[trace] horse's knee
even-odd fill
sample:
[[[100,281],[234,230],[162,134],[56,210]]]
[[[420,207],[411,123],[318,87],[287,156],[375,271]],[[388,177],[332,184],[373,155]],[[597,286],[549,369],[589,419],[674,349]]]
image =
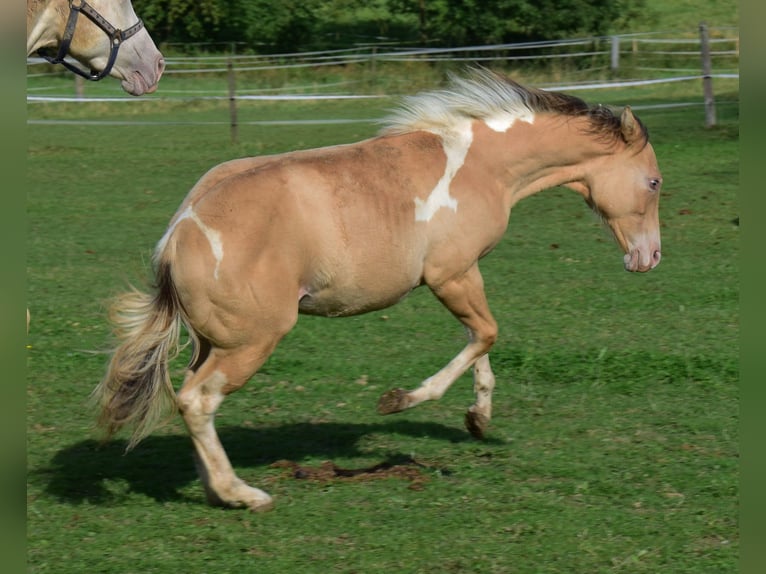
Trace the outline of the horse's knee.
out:
[[[493,320],[479,328],[474,330],[472,336],[473,341],[481,346],[482,350],[482,354],[486,354],[494,345],[498,337],[498,327],[496,322]]]

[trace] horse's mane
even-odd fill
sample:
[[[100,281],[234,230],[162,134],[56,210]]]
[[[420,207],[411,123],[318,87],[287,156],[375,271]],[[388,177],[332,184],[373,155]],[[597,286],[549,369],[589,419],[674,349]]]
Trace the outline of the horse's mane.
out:
[[[449,84],[447,88],[405,97],[402,107],[383,120],[383,134],[399,134],[424,129],[447,129],[460,119],[488,119],[501,114],[523,117],[528,117],[538,113],[549,113],[575,117],[587,117],[589,121],[587,131],[596,136],[611,140],[621,138],[620,119],[607,107],[600,105],[592,107],[579,98],[567,94],[522,86],[509,78],[503,77],[485,68],[471,67],[463,77],[449,73]],[[643,124],[638,120],[644,140],[648,142],[648,132]]]

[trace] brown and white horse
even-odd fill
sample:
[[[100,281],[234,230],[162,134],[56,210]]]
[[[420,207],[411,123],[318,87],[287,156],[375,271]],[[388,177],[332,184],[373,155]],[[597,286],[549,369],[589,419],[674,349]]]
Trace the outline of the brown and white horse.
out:
[[[245,484],[234,472],[214,428],[214,415],[225,396],[242,387],[266,360],[301,313],[334,317],[358,314],[391,306],[417,287],[425,284],[468,330],[468,344],[446,366],[413,390],[394,389],[381,396],[377,411],[391,414],[440,397],[460,375],[473,366],[476,401],[468,410],[465,422],[470,433],[481,438],[490,420],[494,378],[488,355],[498,328],[488,308],[478,263],[502,239],[513,204],[538,191],[561,185],[575,190],[608,223],[624,253],[624,269],[645,272],[660,262],[658,203],[662,178],[645,128],[627,107],[618,117],[602,106],[591,108],[573,96],[528,89],[485,70],[474,70],[464,77],[453,77],[451,88],[411,97],[377,137],[352,144],[227,162],[213,168],[198,181],[176,213],[155,251],[156,285],[153,295],[135,290],[116,300],[112,316],[120,340],[104,378],[94,393],[101,406],[100,421],[110,434],[127,424],[134,427],[130,447],[151,431],[166,407],[179,409],[196,449],[199,473],[211,503],[262,510],[272,506],[269,494]],[[176,396],[168,372],[168,356],[177,350],[181,324],[185,324],[195,349],[182,387]]]
[[[140,20],[135,13],[130,0],[27,0],[27,55],[37,52],[50,62],[63,65],[73,72],[90,80],[99,80],[109,75],[121,80],[122,88],[130,94],[137,96],[155,91],[164,68],[164,59]],[[88,68],[83,69],[64,59],[67,55]]]

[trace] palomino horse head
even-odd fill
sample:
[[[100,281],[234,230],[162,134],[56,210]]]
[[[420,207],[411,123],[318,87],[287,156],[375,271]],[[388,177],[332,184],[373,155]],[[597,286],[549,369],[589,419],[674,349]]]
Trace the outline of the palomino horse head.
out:
[[[612,230],[617,241],[625,253],[624,264],[626,270],[644,272],[651,270],[659,264],[661,257],[661,247],[659,221],[659,194],[662,183],[662,178],[652,145],[648,141],[648,135],[645,127],[627,106],[619,117],[619,126],[614,125],[616,152],[598,158],[585,180],[578,185],[570,185],[582,194],[588,203],[604,220]],[[590,113],[597,114],[601,111],[597,108]]]
[[[63,64],[72,71],[90,80],[99,80],[108,75],[119,79],[124,90],[130,94],[136,96],[155,91],[164,68],[164,59],[140,20],[135,13],[130,0],[27,0],[27,54],[37,51],[50,62]],[[88,72],[64,60],[64,56],[70,56],[92,71]]]

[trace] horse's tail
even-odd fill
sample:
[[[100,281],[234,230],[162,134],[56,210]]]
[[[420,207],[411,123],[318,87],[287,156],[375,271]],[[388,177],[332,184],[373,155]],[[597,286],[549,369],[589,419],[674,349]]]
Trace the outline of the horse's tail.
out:
[[[105,375],[92,394],[100,409],[98,424],[104,429],[108,438],[125,426],[132,427],[133,431],[128,444],[129,450],[151,432],[166,416],[176,412],[175,394],[169,371],[169,362],[178,354],[182,314],[175,287],[172,281],[169,263],[160,261],[157,268],[155,293],[151,294],[134,289],[118,297],[111,306],[110,314],[118,344],[114,350]]]

